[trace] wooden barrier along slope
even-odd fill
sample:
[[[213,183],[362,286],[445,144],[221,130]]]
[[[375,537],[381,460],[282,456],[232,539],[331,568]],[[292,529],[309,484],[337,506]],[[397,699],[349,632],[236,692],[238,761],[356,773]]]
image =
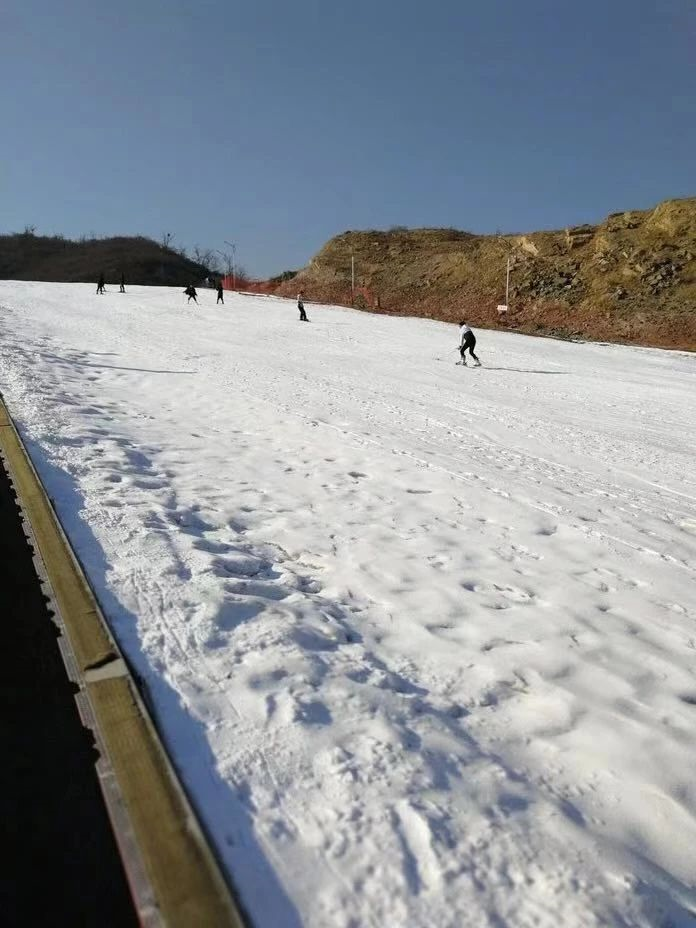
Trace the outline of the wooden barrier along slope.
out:
[[[62,634],[59,643],[69,676],[81,689],[76,697],[83,722],[92,729],[100,755],[97,771],[140,921],[148,928],[243,928],[243,920],[204,834],[171,765],[123,657],[109,631],[97,601],[66,538],[2,399],[0,399],[0,448],[16,492],[34,554],[36,568]]]

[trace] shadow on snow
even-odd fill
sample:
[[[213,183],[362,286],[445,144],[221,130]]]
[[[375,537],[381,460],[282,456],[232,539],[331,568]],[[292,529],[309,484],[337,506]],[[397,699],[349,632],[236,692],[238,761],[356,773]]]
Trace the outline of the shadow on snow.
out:
[[[204,727],[187,712],[181,697],[151,663],[143,650],[137,629],[137,616],[123,605],[109,587],[108,575],[110,567],[104,551],[89,526],[78,515],[84,508],[84,501],[69,475],[46,460],[40,443],[25,438],[25,443],[45,485],[50,486],[53,498],[58,500],[61,522],[77,553],[115,637],[126,654],[145,701],[151,711],[174,766],[188,795],[201,795],[207,798],[200,812],[201,822],[220,860],[224,862],[235,897],[242,898],[236,887],[243,885],[247,899],[263,898],[268,923],[286,928],[302,928],[298,912],[283,888],[256,837],[253,822],[243,802],[244,782],[236,789],[218,775],[216,760],[207,741]],[[207,822],[215,822],[222,832],[225,844],[214,841]]]

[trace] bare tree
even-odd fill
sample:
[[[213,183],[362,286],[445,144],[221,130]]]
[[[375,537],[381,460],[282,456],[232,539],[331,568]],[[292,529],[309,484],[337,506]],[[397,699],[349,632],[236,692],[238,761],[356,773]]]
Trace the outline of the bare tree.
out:
[[[246,270],[243,266],[237,265],[235,268],[235,277],[236,285],[238,289],[250,283],[251,279]]]
[[[213,275],[219,275],[219,269],[217,260],[213,249],[207,249],[201,253],[200,263],[208,269]]]

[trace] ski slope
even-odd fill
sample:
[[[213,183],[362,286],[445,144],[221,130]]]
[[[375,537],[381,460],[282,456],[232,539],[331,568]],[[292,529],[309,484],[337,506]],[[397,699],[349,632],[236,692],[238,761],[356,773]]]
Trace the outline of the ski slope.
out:
[[[195,307],[176,289],[134,287],[97,297],[91,285],[0,282],[0,387],[122,646],[150,690],[170,751],[257,928],[492,928],[696,925],[696,483],[694,423],[696,357],[676,352],[545,340],[499,332],[477,331],[481,370],[457,367],[456,327],[425,320],[383,317],[309,304],[310,324],[300,324],[293,302],[226,294],[226,305],[216,307],[214,291],[201,291]]]

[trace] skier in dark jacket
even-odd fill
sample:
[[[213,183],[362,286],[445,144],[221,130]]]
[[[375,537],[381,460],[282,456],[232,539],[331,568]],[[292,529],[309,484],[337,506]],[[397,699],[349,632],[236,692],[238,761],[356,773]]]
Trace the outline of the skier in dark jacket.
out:
[[[197,301],[197,293],[195,287],[191,284],[183,291],[188,297],[187,304],[193,299],[195,304]]]
[[[300,315],[299,317],[300,321],[308,321],[308,319],[304,307],[303,299],[303,295],[302,291],[299,291],[297,299],[297,304]]]
[[[101,273],[98,281],[96,293],[101,294],[105,293],[105,280],[104,275],[105,274]]]
[[[125,286],[125,277],[123,271],[121,275],[120,288],[120,293],[126,293]]]
[[[461,356],[461,361],[457,362],[467,367],[465,355],[467,350],[475,362],[475,366],[481,366],[481,362],[474,352],[476,341],[474,333],[465,322],[460,322],[460,340],[459,349]]]
[[[222,281],[219,281],[217,287],[217,296],[216,305],[221,302],[224,306],[223,289]]]

